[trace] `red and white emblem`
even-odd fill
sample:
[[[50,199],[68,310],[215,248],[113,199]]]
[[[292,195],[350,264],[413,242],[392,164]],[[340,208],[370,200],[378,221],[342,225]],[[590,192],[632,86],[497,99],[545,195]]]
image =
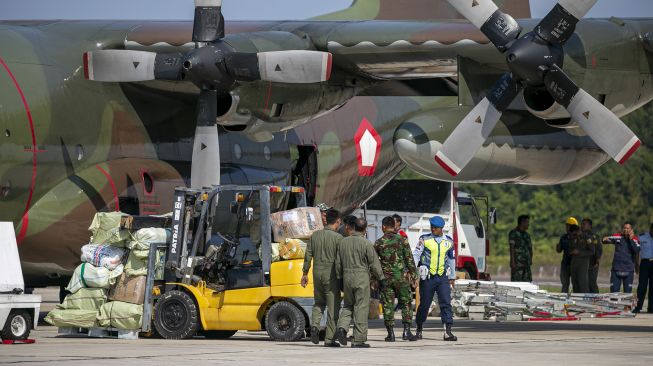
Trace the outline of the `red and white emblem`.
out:
[[[356,146],[359,172],[359,176],[373,176],[379,159],[382,142],[381,137],[370,122],[365,118],[363,118],[354,138]]]

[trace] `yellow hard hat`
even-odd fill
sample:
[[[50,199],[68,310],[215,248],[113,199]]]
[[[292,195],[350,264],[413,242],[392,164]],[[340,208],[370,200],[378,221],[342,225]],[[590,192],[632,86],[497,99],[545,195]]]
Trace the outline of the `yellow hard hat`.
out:
[[[574,225],[579,226],[579,224],[576,218],[572,217],[570,217],[566,220],[566,224],[570,225]]]

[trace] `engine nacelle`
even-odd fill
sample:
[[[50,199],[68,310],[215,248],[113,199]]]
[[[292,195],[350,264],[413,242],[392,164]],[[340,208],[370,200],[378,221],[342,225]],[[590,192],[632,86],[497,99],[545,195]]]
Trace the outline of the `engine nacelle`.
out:
[[[507,111],[504,115],[505,124],[501,121],[467,166],[454,178],[437,163],[434,158],[444,142],[459,123],[470,111],[470,107],[452,107],[434,110],[412,117],[397,128],[394,137],[394,148],[401,160],[414,171],[425,176],[438,180],[483,183],[516,183],[538,185],[549,185],[575,181],[592,173],[606,162],[609,158],[589,137],[576,135],[573,130],[553,128],[527,113]]]
[[[524,100],[527,110],[535,116],[545,120],[554,120],[569,119],[570,115],[565,108],[556,102],[546,89],[540,88],[527,88],[524,92]],[[560,127],[560,124],[554,123],[552,127]]]

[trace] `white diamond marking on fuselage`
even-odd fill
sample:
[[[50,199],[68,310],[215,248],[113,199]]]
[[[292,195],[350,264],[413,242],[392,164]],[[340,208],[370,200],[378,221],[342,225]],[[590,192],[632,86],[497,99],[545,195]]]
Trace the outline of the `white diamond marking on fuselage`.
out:
[[[377,146],[377,142],[370,131],[366,130],[361,139],[359,143],[361,151],[361,165],[364,167],[373,167],[376,155]]]

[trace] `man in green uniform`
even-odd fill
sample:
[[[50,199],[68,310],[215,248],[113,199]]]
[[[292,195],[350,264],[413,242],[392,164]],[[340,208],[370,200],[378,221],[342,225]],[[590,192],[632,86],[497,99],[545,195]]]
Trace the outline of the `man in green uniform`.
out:
[[[301,284],[304,288],[308,283],[308,274],[311,267],[311,259],[313,263],[314,305],[312,311],[310,339],[315,344],[319,344],[319,329],[324,310],[328,308],[326,326],[325,347],[339,347],[339,344],[333,341],[335,331],[341,303],[341,289],[340,282],[336,277],[335,263],[342,236],[336,232],[340,225],[339,212],[333,209],[329,209],[325,212],[327,225],[324,229],[314,232],[306,248]]]
[[[522,215],[518,217],[517,223],[517,227],[509,232],[511,279],[512,282],[532,282],[532,274],[531,269],[533,253],[531,239],[528,233],[529,223],[530,218],[526,215]]]
[[[590,258],[588,277],[589,277],[589,293],[599,293],[598,282],[599,267],[603,249],[601,240],[599,238],[593,231],[593,227],[592,220],[588,218],[584,218],[582,221],[582,226],[581,228],[586,240],[590,242],[594,248],[594,254]]]
[[[365,343],[367,339],[369,309],[370,303],[370,272],[374,278],[379,280],[382,288],[385,284],[384,278],[380,263],[372,243],[364,237],[368,222],[363,218],[358,218],[354,223],[355,232],[350,236],[342,239],[337,255],[336,266],[337,279],[343,279],[344,305],[338,323],[338,328],[334,338],[343,345],[347,345],[347,333],[353,316],[354,326],[352,348],[370,348],[369,344]]]
[[[579,227],[575,225],[571,225],[570,232],[569,244],[571,259],[570,269],[572,286],[574,293],[589,293],[589,271],[590,257],[594,255],[594,249],[595,245],[591,237],[581,232]]]
[[[412,303],[411,282],[416,288],[418,276],[410,247],[406,239],[395,232],[395,219],[389,216],[382,219],[382,228],[384,235],[375,242],[374,247],[379,257],[385,280],[384,286],[381,290],[381,298],[384,320],[388,335],[384,341],[395,342],[394,325],[394,301],[397,297],[399,307],[402,311],[403,334],[402,340],[417,341],[417,337],[413,335],[410,328],[412,323]]]

